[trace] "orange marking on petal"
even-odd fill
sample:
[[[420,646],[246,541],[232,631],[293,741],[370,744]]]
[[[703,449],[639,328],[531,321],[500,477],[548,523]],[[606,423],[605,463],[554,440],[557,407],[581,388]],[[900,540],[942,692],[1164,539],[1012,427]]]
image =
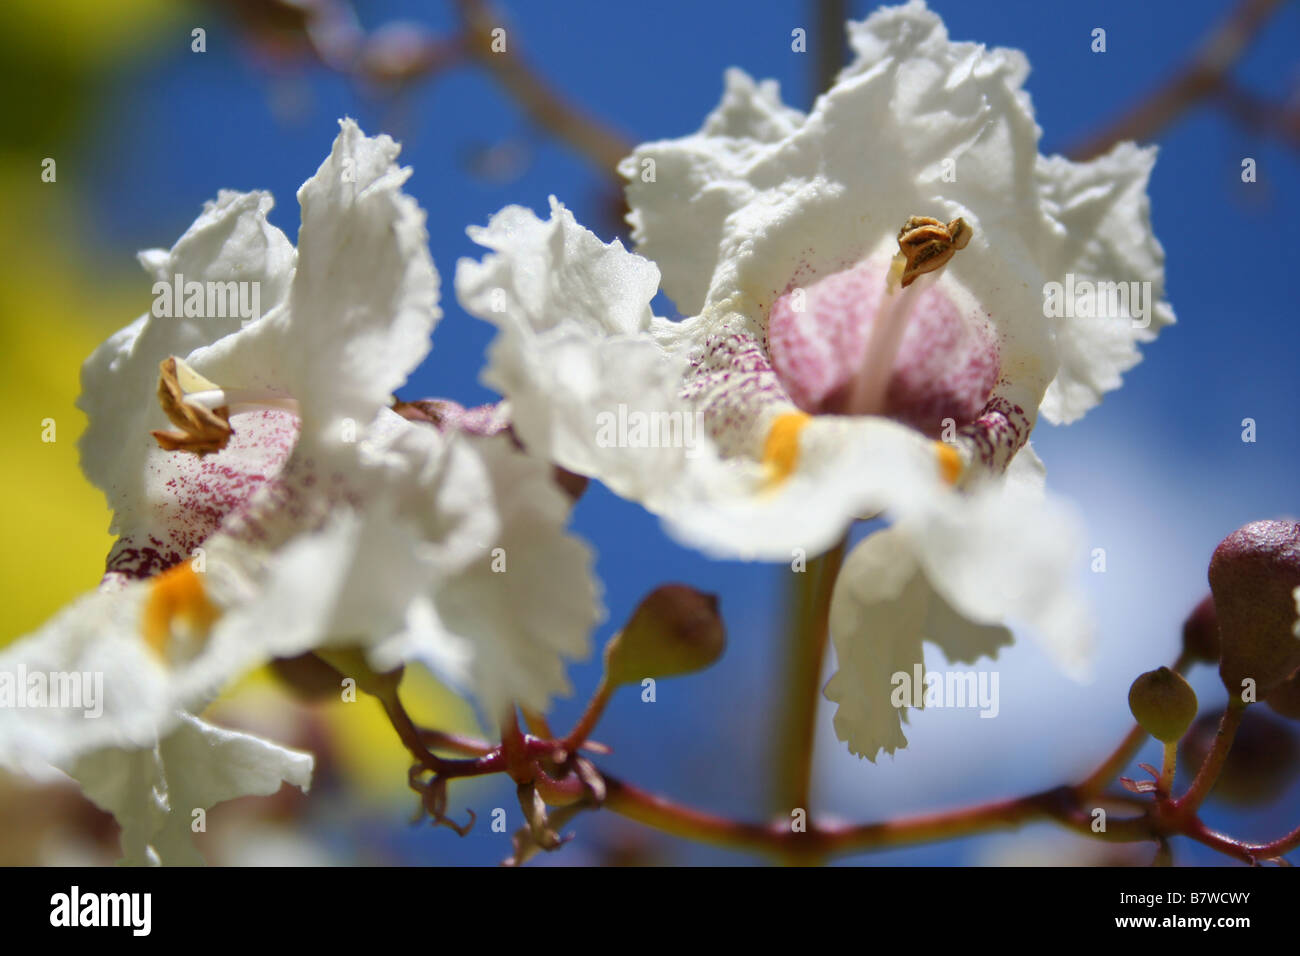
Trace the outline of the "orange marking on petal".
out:
[[[952,446],[942,442],[935,442],[934,446],[939,465],[941,475],[944,481],[950,485],[955,485],[960,478],[964,470],[964,462],[959,452]]]
[[[804,428],[811,420],[811,416],[803,412],[794,411],[779,415],[772,423],[764,443],[762,461],[769,473],[769,483],[778,484],[786,480],[797,468],[799,453],[799,436]]]
[[[186,636],[204,638],[221,613],[208,597],[199,574],[194,570],[191,562],[186,561],[163,572],[152,579],[143,612],[142,634],[147,644],[163,659],[167,660],[169,644],[178,631],[178,627],[183,628]]]

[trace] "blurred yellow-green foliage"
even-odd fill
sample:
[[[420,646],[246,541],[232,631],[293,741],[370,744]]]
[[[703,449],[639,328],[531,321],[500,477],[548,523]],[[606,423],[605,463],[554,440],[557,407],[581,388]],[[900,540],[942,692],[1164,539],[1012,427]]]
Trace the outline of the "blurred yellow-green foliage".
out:
[[[8,98],[0,145],[0,195],[6,215],[0,222],[0,256],[7,277],[0,287],[0,445],[4,450],[4,488],[0,508],[6,541],[0,568],[6,594],[0,644],[40,624],[70,598],[96,584],[109,544],[107,511],[101,494],[80,475],[75,444],[85,420],[75,408],[81,362],[107,334],[130,320],[140,298],[127,270],[111,276],[96,273],[80,241],[83,201],[76,176],[88,157],[78,149],[84,119],[99,107],[100,75],[121,59],[135,55],[177,7],[166,0],[59,0],[10,0],[0,13],[0,70],[7,88],[22,93]],[[53,183],[41,181],[42,160],[55,158],[57,177]],[[53,420],[53,442],[47,442],[49,420]]]
[[[81,475],[76,444],[86,420],[76,407],[81,362],[112,332],[134,319],[147,299],[132,248],[94,257],[85,239],[86,201],[78,176],[93,159],[94,148],[85,131],[87,117],[106,107],[104,77],[130,58],[147,54],[149,45],[185,8],[171,0],[8,0],[0,10],[0,74],[8,89],[24,91],[6,103],[6,122],[0,125],[0,199],[6,214],[0,221],[0,257],[6,277],[0,288],[0,444],[4,451],[4,484],[0,507],[6,543],[0,562],[5,604],[0,646],[37,627],[71,599],[97,585],[111,543],[104,496]],[[405,791],[406,754],[377,706],[366,703],[328,706],[323,713],[347,776],[372,798],[390,798]],[[468,728],[472,721],[467,708],[425,675],[411,674],[406,685],[415,714],[446,726]],[[257,674],[229,694],[231,703],[268,680]],[[56,181],[42,182],[42,161],[48,157],[56,160]],[[55,441],[44,440],[51,419]],[[114,271],[103,272],[105,257]]]

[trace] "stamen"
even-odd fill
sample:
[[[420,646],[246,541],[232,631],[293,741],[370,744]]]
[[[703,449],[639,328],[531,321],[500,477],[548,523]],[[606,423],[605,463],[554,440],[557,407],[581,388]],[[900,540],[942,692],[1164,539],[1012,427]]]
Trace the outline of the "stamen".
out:
[[[972,231],[962,218],[957,218],[946,225],[937,219],[913,216],[906,221],[898,235],[899,252],[892,261],[882,297],[868,340],[863,363],[850,388],[848,407],[852,414],[874,415],[883,413],[887,388],[908,321],[920,297],[955,253],[969,244]]]
[[[232,430],[229,421],[229,409],[223,406],[211,409],[188,402],[186,384],[215,387],[178,358],[170,357],[160,362],[160,374],[157,393],[162,408],[177,429],[167,431],[155,430],[151,433],[160,446],[167,451],[192,451],[200,456],[221,450],[228,443]]]
[[[281,394],[264,390],[250,389],[226,389],[214,388],[189,394],[185,397],[186,401],[213,410],[224,407],[228,409],[231,415],[243,412],[267,409],[285,411],[298,415],[299,407],[297,401]]]
[[[868,415],[881,414],[885,407],[885,394],[903,336],[912,313],[922,294],[934,280],[933,273],[903,287],[896,282],[901,256],[895,258],[866,346],[863,363],[853,381],[847,407],[852,414]]]
[[[160,446],[167,451],[187,451],[203,456],[223,449],[234,432],[229,420],[231,415],[249,411],[268,409],[298,413],[297,401],[279,393],[256,389],[223,389],[200,375],[179,358],[169,357],[160,364],[158,395],[163,411],[178,428],[174,430],[156,430],[151,433]]]

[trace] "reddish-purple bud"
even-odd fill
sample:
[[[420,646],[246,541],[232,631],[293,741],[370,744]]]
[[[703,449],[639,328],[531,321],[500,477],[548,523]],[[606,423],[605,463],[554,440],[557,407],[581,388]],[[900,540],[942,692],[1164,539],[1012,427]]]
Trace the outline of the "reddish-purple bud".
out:
[[[1221,652],[1218,621],[1212,594],[1207,594],[1188,616],[1183,625],[1183,641],[1184,651],[1193,659],[1206,662],[1216,663],[1220,660]]]
[[[1300,671],[1297,671],[1271,691],[1267,697],[1267,703],[1276,713],[1294,720],[1300,720]]]
[[[1272,803],[1286,791],[1300,764],[1300,750],[1295,733],[1289,725],[1260,708],[1249,708],[1243,718],[1212,794],[1212,799],[1229,805],[1246,806]],[[1204,761],[1217,736],[1220,718],[1219,714],[1207,714],[1196,722],[1182,742],[1180,762],[1192,774]]]
[[[1209,568],[1209,580],[1218,621],[1221,646],[1220,676],[1231,695],[1241,695],[1253,686],[1255,699],[1262,699],[1300,667],[1300,640],[1296,636],[1297,607],[1294,592],[1300,585],[1300,523],[1271,520],[1250,523],[1227,536],[1214,551]]]

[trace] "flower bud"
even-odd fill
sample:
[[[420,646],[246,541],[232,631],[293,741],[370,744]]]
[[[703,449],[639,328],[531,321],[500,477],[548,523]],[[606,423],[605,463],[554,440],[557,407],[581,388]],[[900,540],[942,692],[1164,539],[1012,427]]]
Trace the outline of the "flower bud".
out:
[[[1276,713],[1294,720],[1300,720],[1300,669],[1271,691],[1266,698],[1268,704]]]
[[[671,584],[658,587],[643,599],[621,632],[611,639],[605,650],[605,672],[611,686],[636,683],[646,678],[663,678],[694,672],[713,664],[721,655],[725,647],[725,631],[717,607],[717,598],[684,585]]]
[[[1221,653],[1218,624],[1213,595],[1208,593],[1188,616],[1183,625],[1183,644],[1185,653],[1193,659],[1206,662],[1218,663]]]
[[[1247,524],[1224,539],[1213,553],[1209,568],[1209,583],[1213,594],[1222,652],[1220,675],[1230,695],[1241,695],[1246,681],[1253,681],[1256,699],[1261,699],[1300,667],[1300,641],[1296,636],[1297,607],[1294,592],[1300,585],[1300,524],[1269,520]]]
[[[384,701],[389,701],[395,697],[405,669],[400,665],[395,669],[381,673],[377,672],[371,667],[363,650],[359,648],[318,648],[315,653],[342,676],[354,679],[361,690]]]
[[[1287,790],[1300,764],[1300,743],[1290,725],[1260,708],[1249,708],[1245,713],[1211,795],[1212,799],[1227,805],[1246,806],[1272,803]],[[1181,763],[1191,775],[1200,767],[1217,737],[1220,715],[1212,712],[1197,721],[1182,743]]]
[[[315,654],[309,652],[290,658],[274,658],[270,663],[271,670],[295,695],[304,700],[317,700],[338,696],[340,676],[338,671]]]
[[[1129,692],[1129,706],[1139,725],[1158,740],[1167,743],[1176,742],[1181,738],[1196,717],[1198,705],[1195,693],[1182,676],[1166,667],[1141,674],[1133,683]]]

